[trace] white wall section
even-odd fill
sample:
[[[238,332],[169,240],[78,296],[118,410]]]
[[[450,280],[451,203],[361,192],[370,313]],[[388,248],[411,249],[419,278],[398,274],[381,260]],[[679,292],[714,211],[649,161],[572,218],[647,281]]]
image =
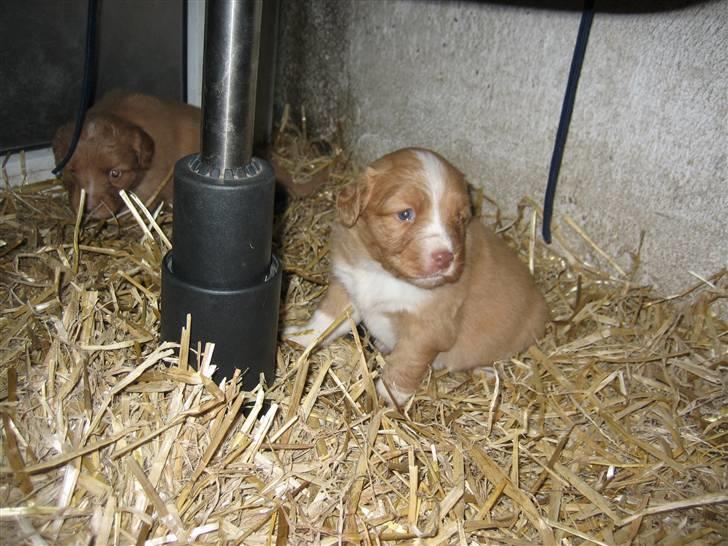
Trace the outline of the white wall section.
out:
[[[306,108],[308,120],[324,131],[342,120],[353,152],[363,162],[402,146],[425,146],[438,150],[466,173],[467,177],[512,212],[521,196],[530,195],[541,203],[581,13],[476,2],[318,0],[312,3],[293,1],[285,3],[278,82],[278,101]],[[720,0],[659,13],[596,13],[587,50],[557,191],[556,213],[568,213],[626,267],[630,251],[637,249],[641,230],[647,231],[641,259],[647,279],[670,291],[697,281],[689,271],[708,276],[728,264],[728,164],[728,2]]]

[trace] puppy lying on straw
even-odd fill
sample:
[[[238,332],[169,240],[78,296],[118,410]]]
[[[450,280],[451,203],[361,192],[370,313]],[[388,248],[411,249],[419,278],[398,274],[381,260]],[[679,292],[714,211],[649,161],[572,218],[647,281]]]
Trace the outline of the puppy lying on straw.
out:
[[[62,180],[69,194],[71,207],[77,212],[82,188],[86,190],[85,211],[95,218],[108,218],[125,207],[118,193],[120,189],[132,191],[150,207],[162,200],[171,201],[173,191],[172,170],[177,160],[182,157],[200,151],[200,109],[177,101],[168,101],[137,93],[130,93],[116,90],[107,94],[87,112],[78,145],[70,161],[63,170]],[[52,143],[55,157],[58,162],[67,152],[75,124],[71,122],[57,129]]]
[[[377,385],[380,396],[390,404],[402,405],[414,394],[430,367],[434,369],[463,370],[484,366],[524,349],[542,336],[549,313],[545,302],[526,267],[504,242],[472,216],[467,184],[462,174],[438,153],[424,149],[409,148],[393,152],[372,163],[355,182],[340,193],[337,204],[339,220],[332,233],[332,268],[328,292],[304,329],[288,328],[287,335],[295,342],[308,347],[347,305],[352,306],[354,320],[365,324],[386,357],[387,364]],[[328,342],[347,333],[349,326],[344,322],[323,341]]]

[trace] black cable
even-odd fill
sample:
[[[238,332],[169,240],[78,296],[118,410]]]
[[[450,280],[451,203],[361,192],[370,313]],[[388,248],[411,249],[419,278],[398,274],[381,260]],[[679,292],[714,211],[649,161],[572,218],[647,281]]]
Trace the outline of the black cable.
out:
[[[594,0],[585,0],[569,74],[567,86],[562,106],[562,110],[557,131],[544,201],[542,235],[547,244],[551,244],[551,231],[550,227],[553,211],[553,205],[558,177],[565,147],[571,117],[573,110],[580,72],[582,67],[589,35],[594,14]]]
[[[52,171],[53,176],[58,176],[73,155],[80,137],[86,112],[89,106],[91,96],[92,78],[95,56],[94,57],[95,46],[97,0],[88,0],[88,5],[86,29],[86,37],[83,79],[81,89],[81,98],[77,114],[73,136],[70,143],[69,148],[65,156],[56,166]]]

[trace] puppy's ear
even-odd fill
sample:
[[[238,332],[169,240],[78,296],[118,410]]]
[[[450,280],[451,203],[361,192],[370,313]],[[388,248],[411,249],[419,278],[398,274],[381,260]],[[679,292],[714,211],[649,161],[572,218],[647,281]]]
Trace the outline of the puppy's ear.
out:
[[[368,203],[371,195],[371,180],[376,173],[373,168],[367,167],[366,169],[354,183],[347,186],[339,193],[337,200],[337,206],[339,218],[342,224],[347,227],[353,226],[356,222]]]
[[[153,140],[146,131],[139,127],[134,127],[132,131],[131,143],[132,147],[136,153],[139,166],[142,169],[150,169],[155,149],[155,145]]]
[[[68,151],[73,132],[75,126],[73,122],[69,122],[58,128],[52,140],[52,147],[56,163],[61,161]]]

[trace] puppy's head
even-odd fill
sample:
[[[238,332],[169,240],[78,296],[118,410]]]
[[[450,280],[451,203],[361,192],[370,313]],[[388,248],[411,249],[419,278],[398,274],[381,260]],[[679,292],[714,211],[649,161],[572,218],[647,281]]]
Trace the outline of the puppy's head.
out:
[[[82,188],[86,190],[85,211],[96,218],[108,218],[124,207],[124,203],[117,193],[121,189],[129,190],[135,188],[144,177],[151,165],[154,152],[154,142],[146,132],[139,127],[111,114],[89,113],[86,118],[77,147],[70,161],[63,169],[62,180],[69,194],[69,198],[72,209],[77,213]],[[66,154],[73,134],[74,124],[70,123],[59,128],[54,137],[52,144],[56,162],[60,161]]]
[[[466,182],[462,173],[437,153],[423,149],[408,148],[393,152],[372,163],[353,185],[347,187],[340,193],[337,203],[340,221],[344,226],[357,231],[374,259],[391,273],[420,287],[430,288],[458,280],[463,270],[466,228],[471,216],[471,206]]]

